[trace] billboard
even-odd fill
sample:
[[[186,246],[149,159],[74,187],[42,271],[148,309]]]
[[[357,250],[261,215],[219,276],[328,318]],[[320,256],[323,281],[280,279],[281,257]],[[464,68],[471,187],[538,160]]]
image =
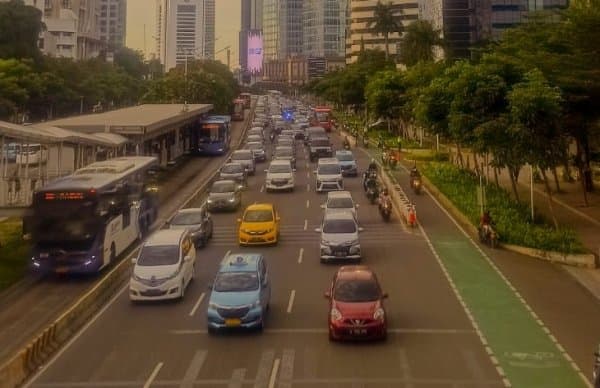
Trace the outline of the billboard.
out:
[[[253,75],[257,75],[262,72],[263,60],[263,38],[261,30],[252,30],[248,31],[247,42],[247,71]]]

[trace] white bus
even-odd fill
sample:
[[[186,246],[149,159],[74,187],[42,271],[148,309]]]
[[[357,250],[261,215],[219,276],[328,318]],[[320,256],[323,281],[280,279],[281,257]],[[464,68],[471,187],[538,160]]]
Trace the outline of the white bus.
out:
[[[134,242],[144,234],[157,217],[158,202],[155,187],[150,172],[158,163],[155,157],[122,157],[94,163],[75,171],[72,175],[56,180],[34,193],[31,214],[24,219],[24,229],[32,237],[32,267],[35,271],[62,273],[90,273],[97,272],[112,262]]]

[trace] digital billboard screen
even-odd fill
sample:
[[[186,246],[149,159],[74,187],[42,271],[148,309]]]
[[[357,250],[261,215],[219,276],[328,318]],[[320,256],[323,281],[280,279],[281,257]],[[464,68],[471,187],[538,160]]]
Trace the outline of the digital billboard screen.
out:
[[[262,72],[263,58],[263,38],[261,30],[252,30],[248,32],[247,43],[248,50],[247,55],[247,68],[248,72],[254,75],[260,74]]]

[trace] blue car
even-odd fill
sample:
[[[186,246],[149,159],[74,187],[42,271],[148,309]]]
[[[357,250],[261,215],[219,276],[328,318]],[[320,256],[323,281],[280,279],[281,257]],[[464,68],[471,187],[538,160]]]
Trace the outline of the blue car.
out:
[[[356,160],[352,152],[348,150],[339,150],[335,152],[335,156],[338,160],[341,167],[342,176],[354,176],[354,177],[358,175],[358,170]]]
[[[213,284],[207,312],[208,328],[209,333],[213,333],[221,329],[252,329],[263,330],[265,315],[269,307],[271,289],[266,262],[262,254],[254,253],[232,253],[223,259]]]

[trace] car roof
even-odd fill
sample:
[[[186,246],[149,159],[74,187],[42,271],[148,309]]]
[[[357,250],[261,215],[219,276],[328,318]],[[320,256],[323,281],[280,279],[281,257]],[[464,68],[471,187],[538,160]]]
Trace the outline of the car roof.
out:
[[[236,183],[234,180],[226,179],[222,180],[220,180],[214,181],[212,186],[221,185],[230,184],[235,185]]]
[[[252,152],[249,150],[241,149],[237,150],[236,150],[231,154],[250,154],[251,156]]]
[[[336,155],[350,155],[354,156],[352,152],[353,151],[345,150],[337,150],[336,153]]]
[[[253,210],[273,210],[273,204],[267,203],[257,203],[247,206],[246,211]]]
[[[341,279],[372,280],[377,280],[373,270],[371,270],[368,266],[364,265],[350,265],[348,266],[343,266],[339,268],[336,275],[337,279]]]
[[[193,207],[195,208],[191,208],[179,209],[177,213],[177,214],[194,213],[203,211],[204,210],[200,207]]]
[[[324,216],[325,221],[326,220],[351,220],[355,222],[356,222],[356,220],[354,214],[349,210],[339,210],[341,211],[331,212],[326,212]]]
[[[339,164],[339,160],[336,158],[319,158],[318,160],[318,164]]]
[[[291,162],[287,159],[275,159],[271,161],[270,165],[287,165],[291,167]]]
[[[144,246],[149,246],[172,245],[178,245],[182,238],[184,234],[188,234],[185,229],[160,229],[151,234],[144,243]]]
[[[238,168],[244,169],[244,167],[241,163],[235,162],[230,162],[225,164],[224,163],[223,167],[230,166],[234,165],[240,167]]]
[[[327,195],[328,199],[331,198],[351,198],[352,200],[352,196],[350,192],[348,191],[329,191]]]
[[[258,263],[262,256],[260,253],[231,253],[222,260],[220,265],[219,272],[256,272],[258,269]]]

